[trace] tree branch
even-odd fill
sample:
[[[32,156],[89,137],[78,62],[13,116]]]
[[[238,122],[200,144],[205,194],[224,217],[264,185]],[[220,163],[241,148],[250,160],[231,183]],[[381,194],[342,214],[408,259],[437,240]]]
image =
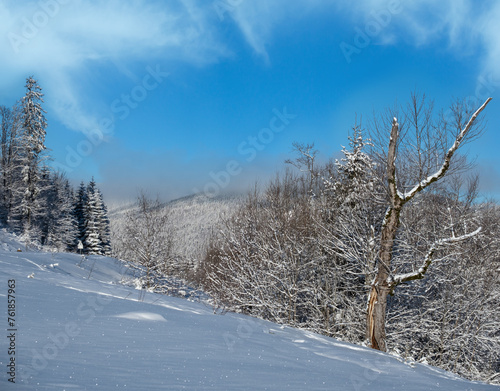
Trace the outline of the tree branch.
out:
[[[454,237],[443,239],[438,240],[432,245],[423,261],[422,266],[417,270],[409,273],[394,275],[388,283],[390,290],[390,294],[392,294],[395,288],[400,284],[410,281],[419,279],[423,279],[428,269],[432,262],[435,251],[440,247],[446,244],[450,244],[465,240],[472,237],[476,235],[481,231],[482,227],[480,227],[472,232],[458,237]]]
[[[471,128],[477,117],[492,99],[491,96],[481,105],[471,117],[465,127],[461,131],[456,138],[454,144],[450,148],[446,154],[442,165],[439,170],[422,181],[414,187],[414,188],[404,195],[403,201],[406,202],[413,198],[417,193],[421,191],[434,182],[440,179],[445,175],[449,168],[451,160],[454,154],[459,147],[462,142],[469,132]]]

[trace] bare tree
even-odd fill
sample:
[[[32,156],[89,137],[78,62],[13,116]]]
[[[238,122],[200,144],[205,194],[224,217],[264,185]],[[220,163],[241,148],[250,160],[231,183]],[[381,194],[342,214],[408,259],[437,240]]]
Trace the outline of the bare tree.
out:
[[[295,142],[292,144],[293,148],[293,152],[297,154],[297,157],[294,159],[287,159],[284,163],[292,165],[297,168],[301,172],[308,176],[308,180],[309,192],[313,191],[315,181],[319,176],[318,168],[316,163],[316,159],[318,152],[314,147],[314,143],[310,144],[306,144]]]
[[[469,140],[479,135],[480,129],[476,126],[476,119],[490,101],[490,97],[474,112],[468,121],[464,125],[466,106],[458,103],[452,107],[453,116],[455,123],[455,137],[452,145],[443,155],[439,153],[439,143],[446,139],[452,127],[444,116],[435,125],[430,118],[430,113],[424,115],[424,122],[426,131],[422,131],[421,120],[422,107],[418,103],[414,95],[413,104],[413,115],[407,115],[406,120],[411,120],[411,128],[415,130],[414,136],[417,141],[409,146],[414,150],[406,156],[417,156],[417,170],[413,169],[409,178],[419,178],[415,185],[406,189],[405,183],[398,178],[397,165],[398,150],[404,149],[401,145],[400,137],[401,133],[397,118],[393,118],[386,160],[386,176],[388,187],[389,206],[385,215],[382,225],[376,275],[372,283],[368,302],[366,335],[369,345],[373,348],[386,351],[386,313],[387,297],[400,284],[424,277],[438,248],[450,243],[462,241],[477,234],[480,229],[457,236],[437,240],[430,247],[419,268],[411,272],[402,274],[394,274],[392,263],[396,238],[400,224],[400,217],[405,205],[417,195],[442,178],[450,171],[452,160],[459,147]],[[441,162],[434,171],[438,157],[443,156]],[[435,131],[435,137],[430,136],[430,130]]]
[[[8,222],[16,205],[15,195],[21,193],[17,190],[22,186],[21,175],[21,167],[20,163],[21,143],[20,139],[22,123],[22,109],[20,104],[15,104],[12,109],[0,105],[1,128],[0,169],[2,177],[0,184],[0,192],[1,196],[0,201],[1,206],[0,218],[4,223]]]

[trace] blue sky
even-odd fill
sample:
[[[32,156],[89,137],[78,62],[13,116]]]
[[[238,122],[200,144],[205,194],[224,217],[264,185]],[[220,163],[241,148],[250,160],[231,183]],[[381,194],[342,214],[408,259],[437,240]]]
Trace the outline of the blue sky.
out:
[[[264,183],[290,156],[292,142],[314,142],[324,160],[339,153],[357,116],[366,119],[396,102],[405,103],[413,90],[419,91],[434,99],[437,108],[447,108],[453,98],[472,98],[479,105],[488,96],[494,97],[485,114],[489,126],[482,138],[467,146],[467,152],[476,158],[484,193],[498,197],[500,193],[499,143],[500,111],[500,1],[445,0],[441,1],[365,0],[358,1],[294,0],[241,0],[99,1],[44,0],[0,3],[0,104],[9,106],[24,94],[25,78],[32,73],[44,90],[48,123],[46,143],[51,150],[54,166],[64,169],[74,182],[95,177],[108,200],[131,200],[140,187],[169,199],[205,190],[210,192],[247,189],[256,179]]]

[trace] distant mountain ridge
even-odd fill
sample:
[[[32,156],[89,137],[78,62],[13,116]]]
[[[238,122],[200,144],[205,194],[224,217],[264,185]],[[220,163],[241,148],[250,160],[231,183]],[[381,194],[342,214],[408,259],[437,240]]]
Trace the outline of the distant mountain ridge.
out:
[[[165,208],[170,208],[171,212],[171,223],[176,229],[176,237],[174,247],[176,253],[188,259],[199,261],[204,255],[211,234],[213,230],[218,228],[223,220],[229,218],[232,214],[245,198],[245,196],[240,194],[226,194],[210,197],[203,194],[193,194],[166,202],[163,204]],[[129,203],[110,209],[108,216],[110,220],[113,234],[125,221],[126,213],[134,209],[134,203]]]

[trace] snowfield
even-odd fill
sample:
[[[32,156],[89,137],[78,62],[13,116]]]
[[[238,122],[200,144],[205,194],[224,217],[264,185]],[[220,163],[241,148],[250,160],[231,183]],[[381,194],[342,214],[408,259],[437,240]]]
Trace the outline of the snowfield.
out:
[[[4,230],[0,234],[0,289],[1,315],[0,362],[2,369],[0,377],[0,390],[138,390],[414,390],[500,390],[500,387],[467,381],[454,375],[423,364],[407,363],[393,356],[305,331],[290,328],[236,314],[217,315],[206,304],[135,290],[133,273],[120,260],[90,255],[83,263],[81,255],[30,251]],[[15,327],[8,325],[7,301],[8,285],[15,281]],[[15,380],[7,367],[11,357],[15,357]]]

